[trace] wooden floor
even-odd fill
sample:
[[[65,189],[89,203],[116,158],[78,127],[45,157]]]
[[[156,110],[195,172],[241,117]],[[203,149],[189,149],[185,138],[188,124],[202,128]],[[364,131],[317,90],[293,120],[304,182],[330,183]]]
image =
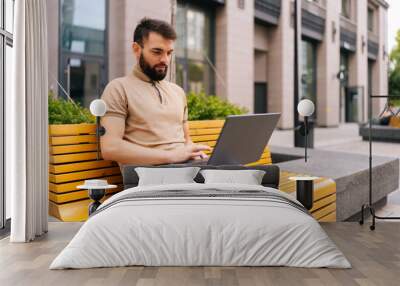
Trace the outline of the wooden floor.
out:
[[[378,222],[376,232],[370,232],[368,225],[360,226],[356,223],[326,223],[322,225],[332,239],[344,253],[352,264],[353,268],[349,270],[327,269],[311,269],[279,267],[134,267],[92,269],[84,270],[48,270],[49,264],[73,236],[80,227],[82,223],[72,223],[50,222],[48,234],[32,243],[24,244],[10,244],[7,237],[0,241],[0,285],[4,286],[13,285],[50,285],[55,286],[66,285],[70,286],[77,285],[165,285],[169,286],[188,285],[253,285],[257,286],[266,285],[394,285],[400,285],[400,223],[392,222]]]

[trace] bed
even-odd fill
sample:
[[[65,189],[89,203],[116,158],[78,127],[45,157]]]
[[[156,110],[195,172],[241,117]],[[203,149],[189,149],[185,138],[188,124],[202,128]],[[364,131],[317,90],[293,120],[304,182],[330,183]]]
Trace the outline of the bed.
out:
[[[298,201],[291,196],[276,190],[279,183],[279,168],[275,166],[255,166],[250,168],[264,171],[259,185],[233,182],[229,183],[207,182],[199,172],[192,183],[177,183],[142,185],[138,184],[137,166],[124,167],[123,173],[126,189],[106,200],[86,222],[72,240],[50,265],[50,269],[110,267],[138,265],[151,266],[276,266],[350,268],[350,263],[326,234],[319,224]],[[200,170],[213,169],[247,170],[251,167],[235,166],[199,166]],[[183,166],[169,166],[178,168]]]

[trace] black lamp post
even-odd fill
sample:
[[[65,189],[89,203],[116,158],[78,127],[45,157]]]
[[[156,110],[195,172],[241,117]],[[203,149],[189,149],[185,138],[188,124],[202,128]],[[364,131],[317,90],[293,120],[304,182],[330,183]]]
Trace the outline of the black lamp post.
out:
[[[97,160],[101,159],[100,158],[100,145],[99,147],[100,136],[104,135],[105,133],[105,129],[100,124],[100,117],[104,116],[106,112],[107,108],[106,104],[103,100],[99,99],[96,99],[91,102],[90,107],[90,113],[96,117],[96,138]]]
[[[305,151],[305,162],[307,162],[307,153],[308,143],[309,123],[309,117],[313,114],[315,110],[315,106],[313,102],[312,101],[308,99],[303,99],[305,100],[301,100],[297,106],[297,110],[300,115],[303,116],[304,120],[304,129],[302,133],[300,130],[300,133],[304,134],[305,140],[305,145],[304,143]]]
[[[342,92],[346,85],[347,79],[347,72],[345,66],[342,65],[340,68],[339,72],[337,74],[337,78],[339,79],[340,83],[340,88],[339,107],[339,121],[342,122],[343,120],[342,114],[343,104],[343,92]]]
[[[299,81],[300,67],[298,58],[299,56],[299,27],[301,24],[301,0],[294,0],[294,108],[293,112],[294,116],[294,125],[296,128],[299,124],[299,120],[297,112],[297,107],[299,99],[299,90],[300,86]],[[295,127],[294,132],[294,147],[300,147],[298,143],[297,136],[300,136],[299,132]]]

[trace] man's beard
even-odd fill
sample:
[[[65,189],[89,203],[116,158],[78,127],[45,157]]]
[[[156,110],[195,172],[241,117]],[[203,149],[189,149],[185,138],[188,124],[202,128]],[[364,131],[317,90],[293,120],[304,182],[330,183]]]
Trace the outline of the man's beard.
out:
[[[156,65],[153,67],[151,67],[149,63],[144,59],[143,53],[142,52],[140,56],[139,63],[140,67],[145,74],[152,80],[155,81],[159,81],[164,79],[167,73],[168,67],[167,65],[159,64],[161,65]],[[156,67],[158,66],[165,66],[165,67],[164,71],[157,71]]]

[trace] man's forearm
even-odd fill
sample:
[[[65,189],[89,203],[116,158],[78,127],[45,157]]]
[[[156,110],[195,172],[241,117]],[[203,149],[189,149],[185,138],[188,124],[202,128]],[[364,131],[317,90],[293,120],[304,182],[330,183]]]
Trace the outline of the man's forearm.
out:
[[[121,139],[115,139],[106,146],[102,145],[102,153],[104,158],[108,160],[116,161],[122,164],[138,164],[149,165],[164,164],[171,163],[169,152],[165,150],[146,147]]]

